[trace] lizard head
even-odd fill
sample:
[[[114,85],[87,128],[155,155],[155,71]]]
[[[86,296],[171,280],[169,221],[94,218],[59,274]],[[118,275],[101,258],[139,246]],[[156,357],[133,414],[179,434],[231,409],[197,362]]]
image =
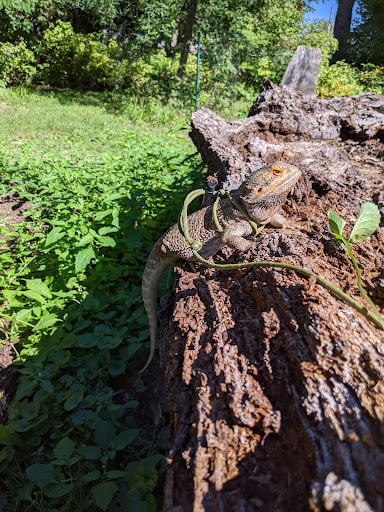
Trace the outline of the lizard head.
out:
[[[277,161],[271,164],[252,172],[238,190],[237,196],[241,199],[249,214],[255,220],[262,223],[268,218],[272,216],[285,201],[288,194],[301,176],[301,171],[296,167],[281,161]]]

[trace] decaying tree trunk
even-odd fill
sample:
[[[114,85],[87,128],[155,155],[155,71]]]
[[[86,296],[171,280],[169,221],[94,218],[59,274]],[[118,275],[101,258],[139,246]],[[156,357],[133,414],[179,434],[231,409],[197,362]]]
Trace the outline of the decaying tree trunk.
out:
[[[364,317],[310,279],[279,269],[253,269],[233,271],[217,271],[181,262],[176,268],[176,284],[168,305],[171,310],[170,320],[163,326],[163,352],[169,400],[174,419],[174,441],[168,459],[164,511],[218,511],[226,512],[334,510],[363,512],[384,510],[384,333]],[[328,100],[307,99],[268,82],[246,119],[229,122],[202,108],[192,116],[192,137],[208,167],[220,185],[235,187],[250,170],[279,159],[298,165],[312,185],[311,191],[304,195],[305,185],[288,200],[283,212],[302,229],[282,231],[266,227],[247,254],[221,252],[213,258],[217,263],[262,260],[282,261],[307,268],[321,275],[360,301],[354,270],[346,252],[333,246],[327,225],[327,212],[331,207],[352,226],[362,202],[373,201],[384,209],[384,122],[384,97],[371,94]],[[380,310],[384,310],[384,228],[379,228],[378,232],[353,249],[363,275],[363,285]]]

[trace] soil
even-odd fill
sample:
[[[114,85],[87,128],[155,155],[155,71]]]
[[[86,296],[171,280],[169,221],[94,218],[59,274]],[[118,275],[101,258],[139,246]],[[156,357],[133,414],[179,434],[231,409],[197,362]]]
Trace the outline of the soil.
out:
[[[11,369],[11,365],[14,357],[14,353],[10,342],[6,338],[4,330],[0,328],[0,425],[6,420],[6,414],[4,410],[4,405],[12,399],[14,395],[16,386],[16,380],[15,375]],[[4,222],[8,229],[12,231],[12,224],[16,224],[26,219],[22,214],[33,207],[31,203],[13,193],[9,194],[0,195],[0,222]],[[9,328],[9,320],[3,319],[5,329]]]

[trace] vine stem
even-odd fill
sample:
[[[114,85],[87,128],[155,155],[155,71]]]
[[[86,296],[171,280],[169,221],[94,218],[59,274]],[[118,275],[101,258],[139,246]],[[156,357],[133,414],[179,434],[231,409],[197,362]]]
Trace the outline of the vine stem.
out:
[[[318,283],[358,311],[380,328],[384,330],[384,320],[377,311],[378,315],[372,314],[369,310],[347,294],[324,278],[307,269],[293,265],[279,262],[265,261],[260,261],[235,264],[217,264],[213,263],[199,255],[197,251],[193,249],[193,253],[197,260],[207,267],[222,270],[231,270],[254,267],[263,268],[280,268],[288,270],[292,270],[307,277],[314,277]]]
[[[348,241],[343,239],[343,243],[344,243],[346,247],[355,269],[357,275],[358,281],[358,287],[361,294],[371,307],[374,312],[375,316],[382,322],[383,322],[383,320],[380,314],[380,313],[373,302],[367,294],[362,285],[361,279],[361,275],[360,270],[351,249]]]
[[[361,294],[372,308],[374,313],[370,311],[364,306],[347,294],[321,276],[307,269],[293,265],[279,262],[265,261],[260,261],[235,264],[216,264],[205,259],[198,253],[202,246],[200,242],[191,238],[189,234],[188,223],[188,207],[190,203],[198,197],[205,194],[204,189],[198,189],[189,193],[186,197],[181,211],[180,212],[178,222],[179,229],[189,244],[196,259],[201,263],[207,267],[220,270],[231,270],[255,267],[262,268],[280,268],[293,271],[308,277],[314,277],[318,283],[342,300],[351,306],[380,328],[384,330],[384,321],[379,312],[362,287],[360,272],[351,250],[347,241],[340,237],[346,245],[349,254],[356,270],[358,278],[358,287]],[[221,193],[218,193],[213,206],[214,222],[218,231],[221,231],[221,227],[217,218],[217,208]],[[223,192],[233,201],[228,191]],[[246,219],[254,224],[247,214]],[[256,234],[261,230],[256,225]],[[235,208],[239,206],[234,202]],[[245,215],[241,208],[241,212]]]

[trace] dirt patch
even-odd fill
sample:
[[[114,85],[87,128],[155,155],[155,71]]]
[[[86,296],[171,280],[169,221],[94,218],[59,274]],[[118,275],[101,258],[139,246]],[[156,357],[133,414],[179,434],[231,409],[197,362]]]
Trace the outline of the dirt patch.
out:
[[[15,193],[6,194],[0,195],[0,220],[5,220],[5,223],[11,231],[12,229],[11,225],[19,223],[25,220],[23,213],[32,208],[32,203],[25,199],[20,197]]]
[[[14,354],[11,343],[6,338],[5,329],[8,329],[10,323],[8,319],[2,319],[4,329],[0,327],[0,425],[6,420],[6,413],[4,407],[13,397],[16,389],[16,376],[10,367],[14,358]],[[13,231],[12,224],[17,224],[25,220],[23,213],[32,208],[32,204],[30,202],[14,193],[0,195],[0,222],[4,223],[10,231]]]

